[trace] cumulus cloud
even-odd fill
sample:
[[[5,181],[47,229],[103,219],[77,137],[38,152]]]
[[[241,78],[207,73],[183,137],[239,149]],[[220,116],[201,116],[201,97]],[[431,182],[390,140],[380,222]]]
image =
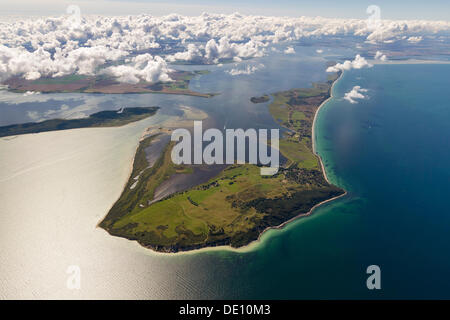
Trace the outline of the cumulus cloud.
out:
[[[368,97],[362,93],[365,93],[369,90],[365,89],[364,89],[359,86],[354,86],[350,92],[345,93],[344,99],[350,102],[350,103],[354,104],[358,103],[357,99],[364,99]]]
[[[295,49],[291,46],[289,47],[287,47],[284,51],[285,54],[295,54]]]
[[[423,37],[421,36],[412,36],[408,38],[407,41],[411,43],[418,43],[422,41],[423,39]]]
[[[186,51],[178,52],[172,55],[167,55],[166,60],[171,62],[178,61],[182,61],[212,64],[216,64],[223,60],[229,60],[240,61],[244,59],[264,56],[265,45],[258,41],[249,40],[248,42],[242,43],[233,43],[226,37],[221,37],[217,43],[215,39],[209,39],[204,45],[200,44],[194,44],[192,43],[188,44]]]
[[[243,44],[234,43],[230,43],[228,38],[222,37],[218,43],[213,39],[208,41],[205,46],[205,53],[204,58],[209,62],[217,63],[220,59],[231,59],[240,58],[236,60],[244,58],[262,57],[264,53],[263,50],[263,44],[256,41],[251,40]]]
[[[170,71],[165,60],[158,56],[153,57],[153,56],[147,53],[134,57],[131,64],[127,65],[112,66],[105,69],[101,72],[116,77],[119,82],[132,83],[137,83],[141,80],[149,82],[160,82],[158,81],[166,82],[171,81],[169,74]]]
[[[79,24],[75,27],[68,23],[67,17],[50,17],[21,19],[0,23],[0,82],[12,76],[21,76],[31,80],[41,77],[69,75],[73,73],[80,74],[95,74],[108,62],[122,63],[124,59],[147,53],[158,56],[169,61],[186,61],[216,64],[223,60],[232,60],[236,61],[263,56],[268,47],[281,42],[288,46],[287,53],[291,52],[290,42],[306,39],[319,39],[354,36],[363,41],[374,43],[392,43],[399,40],[408,45],[413,45],[423,40],[442,37],[447,40],[450,35],[450,21],[430,21],[412,20],[408,21],[380,20],[376,28],[370,28],[364,19],[335,19],[316,17],[275,17],[247,16],[236,13],[228,15],[205,13],[195,17],[173,14],[160,17],[145,15],[109,17],[101,16],[83,16]],[[135,81],[143,76],[132,71],[133,65],[113,70],[121,74],[128,81]]]
[[[0,80],[3,81],[12,76],[21,75],[26,79],[31,80],[36,80],[43,76],[63,76],[75,73],[86,75],[90,75],[94,74],[97,68],[110,60],[113,61],[125,55],[126,52],[99,46],[78,48],[68,52],[59,48],[56,48],[53,55],[41,47],[36,50],[31,52],[22,47],[18,48],[10,48],[0,44]]]
[[[335,72],[354,69],[359,69],[367,67],[372,67],[373,65],[367,62],[367,60],[363,57],[361,57],[358,53],[353,61],[347,60],[343,63],[337,63],[336,65],[328,67],[326,71],[329,72]]]
[[[369,27],[365,19],[335,19],[316,17],[273,17],[247,16],[236,13],[230,15],[205,13],[196,17],[183,16],[174,14],[161,17],[146,15],[115,17],[84,16],[79,26],[74,30],[64,17],[56,18],[29,19],[10,23],[2,23],[0,38],[15,46],[26,43],[32,46],[34,50],[41,46],[48,50],[63,46],[72,41],[89,46],[106,45],[112,48],[128,51],[141,51],[154,48],[163,48],[164,43],[181,43],[185,41],[195,41],[206,42],[211,39],[216,39],[226,38],[235,43],[245,43],[251,40],[257,41],[277,43],[281,41],[291,41],[309,37],[348,35],[363,36],[367,41],[377,40],[382,41],[391,39],[398,40],[405,36],[413,36],[434,35],[440,32],[450,32],[450,22],[444,21],[428,21],[414,20],[406,21],[380,20],[376,28]]]
[[[172,55],[167,56],[166,59],[169,61],[188,61],[192,62],[194,61],[198,61],[200,62],[203,58],[203,54],[200,49],[199,47],[194,44],[190,43],[191,44],[188,44],[187,50],[183,52],[178,52]]]
[[[253,65],[255,66],[246,65],[248,66],[244,69],[233,68],[233,69],[225,71],[227,73],[233,76],[242,75],[248,75],[252,74],[261,69],[265,68],[264,64],[260,64],[258,65]]]
[[[387,60],[387,56],[380,51],[377,51],[374,57],[375,60],[385,61]]]

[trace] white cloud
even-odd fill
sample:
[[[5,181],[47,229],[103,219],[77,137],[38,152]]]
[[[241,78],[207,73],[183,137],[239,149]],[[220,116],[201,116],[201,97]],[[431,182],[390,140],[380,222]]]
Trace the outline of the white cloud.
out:
[[[387,60],[387,56],[380,51],[377,51],[374,57],[375,60],[385,61]]]
[[[206,60],[211,63],[217,63],[221,59],[233,59],[239,61],[239,59],[245,58],[260,57],[264,55],[263,49],[263,45],[256,41],[251,40],[243,44],[234,43],[230,43],[228,38],[222,37],[218,43],[213,39],[208,41],[205,46],[205,54],[204,56]]]
[[[316,53],[321,54],[324,52],[322,49],[318,49],[317,48]]]
[[[287,47],[284,51],[285,54],[295,54],[295,49],[291,46],[289,47]]]
[[[40,92],[32,91],[27,91],[22,95],[24,96],[28,96],[41,94]]]
[[[244,69],[233,68],[233,69],[225,71],[227,73],[233,76],[242,75],[248,75],[252,74],[261,69],[265,68],[264,64],[260,64],[255,66],[246,65],[248,66]]]
[[[363,94],[364,93],[365,93],[369,90],[365,89],[364,89],[359,86],[354,86],[350,92],[345,93],[344,99],[348,101],[353,104],[359,103],[358,102],[356,99],[364,99],[368,97]]]
[[[167,55],[166,60],[171,61],[200,61],[203,57],[203,55],[199,47],[194,44],[190,43],[189,45],[188,43],[187,51],[182,52],[178,52],[173,55],[168,56]]]
[[[77,27],[73,27],[68,23],[67,16],[19,19],[0,22],[0,82],[12,76],[21,76],[31,79],[44,76],[60,76],[74,73],[81,74],[96,74],[106,62],[118,62],[136,55],[147,53],[156,54],[169,61],[200,61],[204,63],[217,64],[221,59],[237,60],[263,56],[267,46],[283,42],[288,54],[293,51],[292,42],[307,39],[346,36],[354,36],[371,43],[392,43],[396,41],[404,41],[408,45],[413,45],[423,40],[440,37],[450,38],[450,21],[425,21],[417,20],[405,21],[381,20],[375,29],[369,28],[365,19],[333,19],[317,17],[270,17],[241,15],[237,13],[228,15],[205,13],[199,16],[185,16],[173,14],[160,17],[147,15],[125,16],[93,16],[83,15],[81,22]],[[127,68],[116,69],[128,81],[135,81],[136,73]]]
[[[335,72],[354,69],[359,69],[367,67],[372,67],[373,65],[367,62],[367,60],[363,57],[361,57],[358,53],[353,61],[347,60],[343,63],[337,63],[336,65],[328,67],[326,71],[329,72]]]
[[[133,57],[131,65],[126,65],[112,66],[105,69],[101,72],[116,77],[118,81],[128,83],[137,83],[141,80],[149,82],[160,82],[158,81],[166,82],[171,81],[169,74],[170,71],[165,60],[158,56],[153,57],[153,56],[147,53]]]
[[[176,54],[166,56],[166,60],[171,62],[178,61],[184,61],[201,63],[216,64],[222,59],[231,60],[238,62],[249,58],[264,56],[264,44],[258,41],[249,40],[248,42],[242,43],[230,43],[230,40],[226,37],[221,37],[217,43],[215,39],[208,40],[205,45],[189,43],[186,51],[174,53]]]
[[[421,36],[412,36],[410,37],[406,40],[410,43],[418,43],[422,41],[423,39],[423,37]]]
[[[34,80],[44,76],[63,76],[75,73],[86,75],[94,74],[97,68],[109,60],[114,61],[127,54],[126,52],[115,49],[111,50],[105,47],[98,46],[94,47],[84,47],[66,52],[57,47],[53,55],[41,47],[34,51],[30,52],[23,47],[15,48],[10,48],[0,44],[0,80],[3,81],[12,76],[20,75],[29,80]]]

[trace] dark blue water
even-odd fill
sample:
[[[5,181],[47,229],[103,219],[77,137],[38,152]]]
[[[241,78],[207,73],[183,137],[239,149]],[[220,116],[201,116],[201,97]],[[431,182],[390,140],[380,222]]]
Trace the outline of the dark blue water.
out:
[[[345,207],[341,209],[355,215],[359,221],[355,226],[358,230],[347,230],[357,243],[358,253],[355,260],[363,264],[371,263],[380,265],[383,275],[382,297],[415,298],[450,297],[450,212],[448,200],[450,195],[450,98],[448,74],[450,65],[399,65],[379,66],[374,68],[347,72],[335,88],[336,97],[324,109],[318,126],[320,154],[326,159],[337,183],[349,190],[354,203],[360,203],[361,208]],[[370,89],[367,93],[368,99],[361,100],[358,104],[351,104],[340,98],[355,85]]]
[[[271,232],[265,236],[262,247],[251,253],[208,253],[185,258],[183,274],[188,274],[191,281],[205,290],[182,296],[213,298],[435,298],[450,298],[450,211],[449,207],[450,189],[450,96],[448,76],[450,65],[380,65],[372,68],[347,72],[334,88],[335,97],[321,111],[317,127],[318,150],[324,159],[332,180],[349,191],[349,196],[318,208],[313,215],[291,224],[284,230]],[[371,291],[366,288],[366,267],[373,264],[381,267],[381,290]],[[341,98],[356,85],[369,89],[366,98],[355,105]]]

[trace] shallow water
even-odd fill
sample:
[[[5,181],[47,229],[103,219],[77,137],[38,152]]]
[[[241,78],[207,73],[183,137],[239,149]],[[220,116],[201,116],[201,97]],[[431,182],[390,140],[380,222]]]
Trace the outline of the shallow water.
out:
[[[161,156],[164,149],[166,147],[170,140],[170,136],[167,134],[160,134],[159,136],[154,138],[149,146],[145,149],[146,157],[147,162],[149,167],[152,167],[160,157]]]
[[[154,198],[151,202],[155,202],[177,192],[183,191],[207,182],[211,179],[218,175],[227,165],[192,165],[192,173],[186,174],[182,173],[178,173],[173,175],[158,186],[155,190]]]

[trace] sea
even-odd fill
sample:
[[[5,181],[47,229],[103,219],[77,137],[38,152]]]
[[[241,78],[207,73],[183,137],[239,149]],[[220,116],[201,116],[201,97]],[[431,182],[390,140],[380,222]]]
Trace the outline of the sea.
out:
[[[150,251],[129,240],[111,236],[96,226],[119,196],[130,174],[132,160],[141,134],[148,126],[157,126],[180,112],[180,107],[189,106],[201,109],[209,115],[211,125],[221,128],[278,128],[267,110],[268,103],[252,104],[250,97],[298,87],[308,87],[315,81],[325,81],[327,61],[355,55],[353,49],[296,46],[293,56],[275,52],[262,58],[219,66],[176,66],[188,70],[207,69],[212,72],[191,81],[191,90],[221,93],[210,99],[162,94],[128,95],[49,94],[18,94],[0,90],[0,125],[42,120],[58,117],[82,117],[94,112],[129,107],[159,105],[161,109],[156,116],[119,128],[94,128],[42,133],[0,139],[0,298],[43,299],[389,299],[450,298],[450,213],[448,200],[450,195],[450,115],[449,64],[377,64],[370,68],[345,71],[333,88],[333,97],[324,104],[317,117],[315,135],[316,147],[331,182],[347,190],[347,195],[315,209],[312,215],[294,221],[281,230],[271,230],[263,234],[259,242],[242,251],[219,249],[177,254],[161,254]],[[373,265],[379,266],[381,288],[372,290],[367,288],[367,268]],[[235,68],[245,70],[247,65],[256,65],[255,74],[230,75],[229,71]],[[364,96],[351,102],[344,96],[357,85]],[[72,286],[73,270],[77,270],[78,286]]]

